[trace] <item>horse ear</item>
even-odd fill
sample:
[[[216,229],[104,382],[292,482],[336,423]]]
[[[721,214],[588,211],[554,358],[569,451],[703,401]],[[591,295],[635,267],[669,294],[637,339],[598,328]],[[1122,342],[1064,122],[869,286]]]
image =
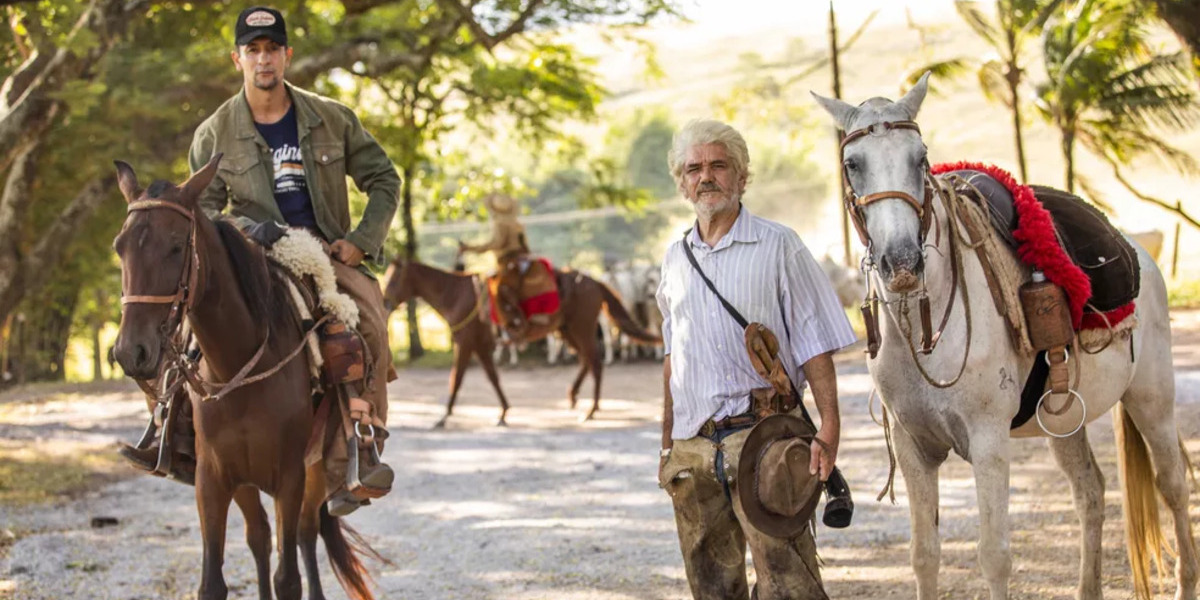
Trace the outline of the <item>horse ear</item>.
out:
[[[115,160],[114,164],[117,170],[119,188],[127,202],[133,202],[138,197],[139,187],[136,175],[131,165],[123,161]]]
[[[850,131],[852,122],[857,112],[857,108],[839,99],[825,97],[810,91],[812,95],[823,108],[831,115],[837,123],[839,128],[845,131]]]
[[[910,119],[915,119],[926,95],[927,91],[928,80],[932,71],[926,71],[917,82],[897,103],[909,111]]]
[[[181,191],[181,198],[186,202],[192,202],[209,186],[215,175],[223,153],[216,153],[204,167],[195,173],[180,187]]]

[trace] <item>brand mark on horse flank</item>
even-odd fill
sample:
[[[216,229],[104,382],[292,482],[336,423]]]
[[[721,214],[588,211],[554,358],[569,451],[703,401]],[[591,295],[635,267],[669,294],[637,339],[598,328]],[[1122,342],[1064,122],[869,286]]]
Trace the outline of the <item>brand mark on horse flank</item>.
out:
[[[1011,375],[1007,371],[1005,367],[1001,367],[999,371],[1000,381],[999,389],[1004,390],[1008,390],[1010,386],[1015,386],[1015,381]]]
[[[256,11],[246,17],[245,21],[248,26],[259,27],[274,25],[276,21],[275,17],[271,13],[264,11]]]

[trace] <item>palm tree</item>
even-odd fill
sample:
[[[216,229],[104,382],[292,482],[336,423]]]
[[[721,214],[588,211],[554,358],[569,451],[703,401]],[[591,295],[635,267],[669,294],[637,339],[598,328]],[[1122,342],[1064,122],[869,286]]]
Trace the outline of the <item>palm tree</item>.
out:
[[[960,16],[975,33],[989,44],[995,52],[996,58],[984,60],[968,57],[957,57],[924,65],[908,75],[908,84],[912,85],[926,71],[932,72],[933,78],[949,78],[974,73],[985,96],[992,101],[998,101],[1007,107],[1011,113],[1018,167],[1021,181],[1027,181],[1027,170],[1023,134],[1023,122],[1019,90],[1025,75],[1024,67],[1028,46],[1038,37],[1045,22],[1063,4],[1063,0],[995,0],[995,19],[986,15],[979,2],[972,0],[956,0],[955,6]]]
[[[1150,40],[1152,16],[1143,3],[1126,0],[1079,0],[1045,27],[1043,39],[1044,60],[1048,79],[1036,86],[1038,112],[1060,131],[1066,190],[1073,192],[1076,185],[1075,150],[1077,143],[1109,164],[1118,180],[1140,198],[1168,206],[1135,190],[1120,169],[1138,156],[1150,152],[1184,172],[1198,172],[1197,165],[1189,155],[1165,142],[1155,131],[1177,131],[1192,127],[1200,115],[1192,87],[1190,61],[1184,52],[1158,53]],[[1194,225],[1197,221],[1178,211]]]

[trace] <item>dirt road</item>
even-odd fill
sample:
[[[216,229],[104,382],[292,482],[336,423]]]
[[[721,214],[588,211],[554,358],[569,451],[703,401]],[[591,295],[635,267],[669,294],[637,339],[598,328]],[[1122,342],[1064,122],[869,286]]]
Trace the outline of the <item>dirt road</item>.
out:
[[[573,367],[504,370],[501,378],[514,405],[507,428],[493,427],[498,405],[479,371],[469,374],[456,413],[447,430],[429,430],[440,414],[446,372],[409,369],[391,386],[393,437],[386,456],[399,473],[393,494],[348,518],[393,565],[372,565],[379,597],[403,599],[607,600],[688,598],[670,504],[655,482],[661,403],[659,364],[616,365],[605,372],[602,409],[596,422],[581,425],[564,400]],[[199,581],[200,539],[191,487],[120,471],[125,475],[80,496],[25,508],[0,507],[0,596],[25,599],[176,599],[192,597]],[[827,585],[831,598],[914,598],[908,555],[908,513],[901,483],[895,505],[873,499],[887,478],[887,458],[881,429],[868,417],[866,400],[871,384],[858,352],[838,357],[844,431],[839,463],[853,487],[857,504],[854,525],[846,530],[817,529]],[[1067,483],[1041,440],[1013,441],[1012,500],[1013,598],[1071,598],[1076,580],[1078,528]],[[116,439],[134,439],[141,428],[143,404],[131,385],[112,384],[71,393],[21,392],[0,397],[0,443],[55,448],[72,453],[111,453]],[[974,488],[969,465],[952,456],[941,474],[943,555],[941,586],[945,598],[986,598],[975,558],[977,527]],[[1103,584],[1108,598],[1132,598],[1124,544],[1111,426],[1107,415],[1087,428],[1108,483]],[[1180,428],[1191,452],[1200,452],[1200,313],[1184,312],[1175,316],[1176,354]],[[239,513],[230,519],[225,571],[232,598],[253,598],[256,589]],[[328,569],[323,576],[329,598],[345,598]],[[93,528],[93,517],[115,517],[116,525]],[[1193,521],[1200,515],[1200,494],[1192,495]]]

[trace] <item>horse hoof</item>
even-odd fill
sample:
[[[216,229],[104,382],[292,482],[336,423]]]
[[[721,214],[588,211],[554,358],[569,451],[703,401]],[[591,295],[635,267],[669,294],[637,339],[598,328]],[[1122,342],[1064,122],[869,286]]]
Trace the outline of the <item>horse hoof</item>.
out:
[[[596,410],[590,410],[584,415],[580,418],[580,422],[585,422],[593,420]]]
[[[576,408],[577,404],[577,398],[569,396],[568,401],[569,399],[569,408],[573,410],[574,409]]]
[[[505,419],[505,418],[502,417],[497,421],[496,426],[499,427],[507,427],[507,423]]]
[[[432,429],[444,429],[446,425],[446,419],[442,418],[433,425]]]

